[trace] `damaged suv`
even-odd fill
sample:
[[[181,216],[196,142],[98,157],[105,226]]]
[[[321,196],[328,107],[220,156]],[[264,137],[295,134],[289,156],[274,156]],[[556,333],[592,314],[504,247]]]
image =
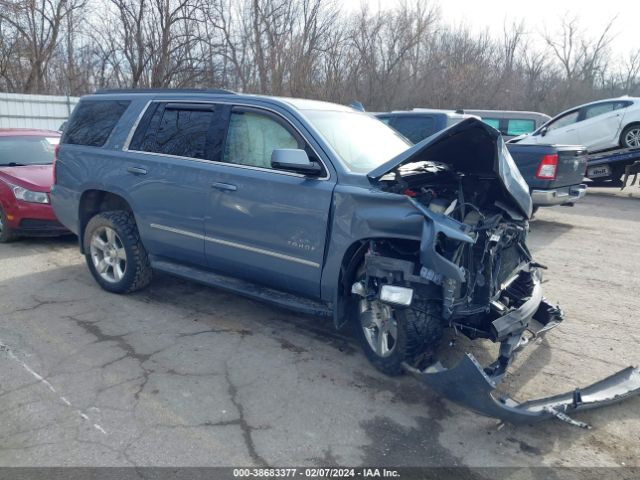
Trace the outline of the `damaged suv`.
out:
[[[52,203],[59,220],[80,237],[80,247],[93,277],[107,291],[125,294],[148,285],[154,269],[311,314],[331,316],[337,328],[354,321],[366,355],[377,369],[392,376],[409,370],[445,395],[483,414],[516,421],[563,416],[566,411],[589,406],[638,391],[638,370],[626,369],[589,390],[520,405],[509,399],[496,399],[490,394],[531,331],[536,336],[561,322],[561,312],[543,300],[538,265],[525,244],[532,207],[529,191],[497,131],[476,119],[468,119],[413,146],[380,121],[350,108],[322,102],[235,94],[224,91],[163,91],[104,91],[80,100],[64,133],[56,161]],[[496,361],[482,369],[470,354],[454,369],[445,370],[434,356],[447,327],[473,339],[482,338],[501,343]]]

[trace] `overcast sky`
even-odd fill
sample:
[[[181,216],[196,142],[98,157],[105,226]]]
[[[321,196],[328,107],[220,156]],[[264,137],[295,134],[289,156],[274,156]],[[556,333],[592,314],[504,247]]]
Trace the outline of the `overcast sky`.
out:
[[[640,47],[640,0],[532,0],[525,2],[517,0],[506,1],[502,0],[437,0],[433,2],[439,4],[442,20],[447,24],[465,23],[474,30],[481,31],[488,29],[492,34],[502,35],[504,20],[524,19],[528,28],[535,38],[538,32],[544,32],[545,28],[550,32],[557,31],[561,16],[565,14],[573,15],[578,13],[581,26],[594,36],[601,32],[612,18],[617,15],[612,31],[616,35],[612,45],[612,53],[622,55]],[[370,4],[375,5],[379,4],[383,9],[397,3],[397,0],[371,0]],[[348,9],[358,9],[362,0],[343,0]]]

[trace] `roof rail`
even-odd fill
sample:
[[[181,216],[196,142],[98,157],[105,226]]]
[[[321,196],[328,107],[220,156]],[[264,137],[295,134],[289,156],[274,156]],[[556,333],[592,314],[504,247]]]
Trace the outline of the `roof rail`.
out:
[[[146,94],[159,93],[198,93],[221,94],[231,94],[235,96],[236,92],[224,89],[197,89],[193,88],[189,89],[175,88],[129,88],[125,89],[100,89],[95,92],[95,94],[103,94],[134,93]]]

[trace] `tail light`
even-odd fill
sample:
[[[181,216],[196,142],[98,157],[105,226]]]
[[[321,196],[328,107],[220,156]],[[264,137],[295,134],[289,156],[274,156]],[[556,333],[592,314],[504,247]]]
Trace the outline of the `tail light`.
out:
[[[57,182],[56,166],[57,162],[58,154],[60,148],[60,144],[59,144],[54,147],[53,163],[53,184],[56,184]]]
[[[556,179],[557,172],[558,158],[558,154],[553,154],[549,155],[544,155],[538,167],[535,177],[539,179],[546,180],[552,180]]]

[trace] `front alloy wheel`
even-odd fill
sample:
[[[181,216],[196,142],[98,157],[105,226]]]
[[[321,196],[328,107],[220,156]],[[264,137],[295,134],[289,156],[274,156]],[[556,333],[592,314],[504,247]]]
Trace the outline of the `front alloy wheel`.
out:
[[[127,255],[122,241],[116,232],[110,227],[105,226],[95,230],[92,235],[90,246],[91,259],[98,274],[106,281],[112,283],[118,282],[125,276],[127,265]]]
[[[371,301],[362,298],[359,303],[359,318],[361,327],[365,338],[369,346],[377,356],[384,358],[392,355],[397,344],[398,330],[397,322],[393,315],[392,307],[377,300]]]
[[[442,335],[442,323],[439,302],[415,300],[413,305],[407,308],[388,304],[376,299],[371,300],[353,295],[352,300],[355,327],[366,357],[379,371],[392,376],[404,373],[403,363],[415,365],[431,361]]]

